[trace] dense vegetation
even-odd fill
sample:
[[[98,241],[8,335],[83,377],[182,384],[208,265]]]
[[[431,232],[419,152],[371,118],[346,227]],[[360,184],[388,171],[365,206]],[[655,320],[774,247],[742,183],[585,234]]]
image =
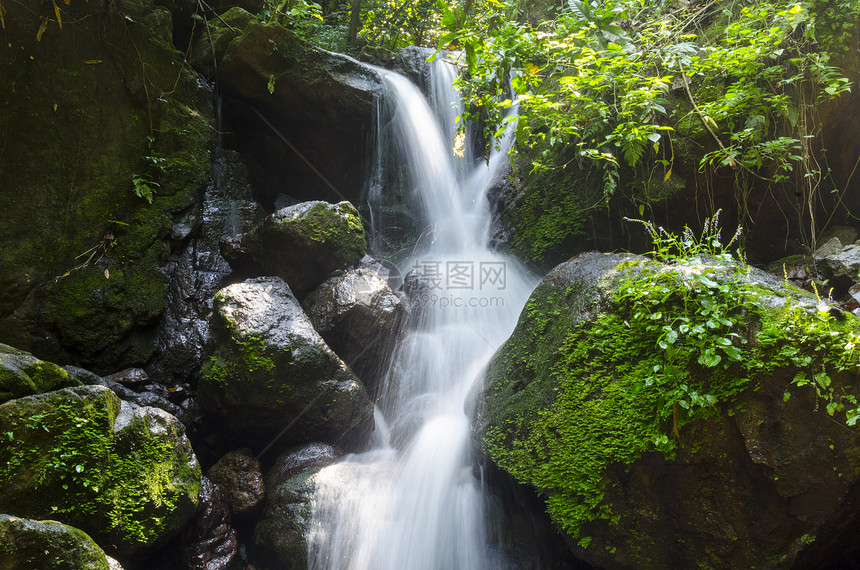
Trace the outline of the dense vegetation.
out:
[[[567,0],[563,1],[483,0],[446,1],[359,0],[334,8],[323,18],[320,9],[299,0],[287,21],[312,42],[331,48],[347,47],[347,33],[358,34],[351,50],[357,56],[380,57],[408,44],[457,49],[463,74],[459,86],[470,104],[466,114],[485,126],[483,140],[488,146],[504,124],[515,119],[509,110],[518,103],[517,144],[514,163],[533,186],[518,189],[516,208],[511,213],[514,249],[524,258],[539,261],[570,238],[583,233],[585,216],[621,203],[622,216],[637,212],[650,218],[652,206],[684,189],[701,192],[712,214],[718,207],[710,187],[712,179],[732,180],[737,221],[749,223],[751,200],[777,185],[797,196],[788,212],[803,244],[813,248],[847,189],[834,181],[823,139],[819,104],[850,91],[850,82],[836,64],[845,54],[860,17],[860,3],[855,0],[757,0],[725,1]],[[307,26],[304,14],[319,18],[320,25]],[[340,30],[340,41],[332,42],[334,29]],[[350,13],[356,28],[348,32]]]

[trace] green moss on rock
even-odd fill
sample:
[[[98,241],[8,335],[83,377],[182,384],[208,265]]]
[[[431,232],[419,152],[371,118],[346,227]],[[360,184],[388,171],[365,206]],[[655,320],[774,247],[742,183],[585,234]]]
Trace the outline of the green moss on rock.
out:
[[[14,400],[0,406],[0,432],[8,442],[0,451],[0,509],[23,516],[57,519],[85,530],[102,543],[115,544],[122,553],[149,547],[171,535],[193,516],[198,498],[201,472],[179,422],[164,412],[151,408],[134,408],[122,402],[109,390],[101,386],[88,386],[61,390]]]
[[[82,385],[80,381],[69,376],[67,372],[55,364],[39,360],[28,353],[0,343],[0,403],[16,398],[66,387]]]
[[[28,570],[34,568],[49,570],[109,570],[110,566],[103,550],[83,531],[59,522],[34,520],[5,515],[0,515],[0,568],[7,570]]]
[[[485,450],[495,463],[520,481],[534,486],[546,497],[548,513],[580,552],[599,565],[616,564],[652,569],[667,564],[665,537],[658,523],[673,510],[690,517],[690,525],[682,534],[687,544],[681,565],[715,568],[727,559],[739,564],[776,560],[758,535],[762,518],[785,533],[783,566],[790,565],[807,545],[792,540],[793,520],[780,518],[778,504],[802,490],[836,484],[840,495],[860,480],[860,454],[853,425],[860,416],[856,403],[860,392],[848,383],[860,373],[860,356],[854,348],[860,340],[860,322],[852,316],[819,311],[816,298],[742,267],[713,265],[667,266],[594,253],[560,266],[537,288],[525,308],[515,331],[489,366],[485,405],[478,422]],[[684,487],[685,478],[697,478],[701,464],[728,480],[746,479],[717,506],[708,506],[706,485]],[[804,531],[815,533],[841,516],[841,500],[822,490],[822,508],[809,515]],[[709,528],[708,518],[732,525],[737,539],[700,549],[724,530]],[[768,515],[745,511],[745,492],[775,503]],[[761,462],[774,472],[772,479],[736,471]],[[650,487],[654,478],[677,478],[679,491]],[[815,442],[823,428],[842,444],[828,448]],[[832,469],[820,469],[820,461],[832,462]],[[774,425],[786,426],[777,437]]]

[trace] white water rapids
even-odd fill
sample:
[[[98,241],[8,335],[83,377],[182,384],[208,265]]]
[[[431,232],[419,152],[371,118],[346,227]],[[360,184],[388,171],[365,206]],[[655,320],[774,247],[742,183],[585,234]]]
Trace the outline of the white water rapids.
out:
[[[309,536],[309,568],[313,570],[477,570],[501,566],[488,549],[490,534],[484,515],[484,497],[478,472],[473,466],[466,397],[496,349],[508,337],[535,282],[517,261],[490,251],[488,244],[491,217],[486,192],[501,175],[513,134],[509,132],[489,161],[458,160],[453,152],[458,95],[452,86],[455,67],[439,60],[433,64],[430,102],[405,78],[382,70],[387,89],[383,105],[388,106],[387,136],[393,137],[398,156],[392,162],[408,169],[430,236],[424,236],[402,270],[417,269],[424,287],[420,299],[419,316],[399,342],[379,398],[374,447],[363,453],[350,455],[317,474]]]

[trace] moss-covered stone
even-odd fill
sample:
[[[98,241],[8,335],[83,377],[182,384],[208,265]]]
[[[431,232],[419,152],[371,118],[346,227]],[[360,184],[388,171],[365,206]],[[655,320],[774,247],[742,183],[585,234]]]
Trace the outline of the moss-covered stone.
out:
[[[84,530],[102,544],[113,544],[122,554],[148,548],[166,539],[192,517],[197,506],[201,472],[180,423],[166,412],[153,408],[140,408],[121,401],[107,387],[86,385],[8,401],[0,407],[0,431],[7,442],[0,451],[0,510],[21,516],[56,519]]]
[[[51,360],[76,361],[102,370],[144,363],[154,345],[154,336],[147,330],[152,320],[149,308],[140,313],[137,304],[151,305],[146,297],[167,282],[162,269],[170,252],[169,233],[173,220],[198,201],[208,176],[208,149],[212,138],[210,93],[182,62],[184,56],[172,46],[170,13],[149,0],[114,5],[82,2],[63,6],[63,29],[58,28],[52,6],[27,1],[4,8],[6,38],[1,46],[4,76],[15,79],[0,84],[0,132],[6,142],[0,172],[0,218],[0,338]],[[100,311],[100,285],[95,278],[107,270],[128,300],[119,311]],[[71,324],[70,307],[82,301],[79,310],[95,317],[89,325]],[[134,193],[135,181],[149,180],[154,191],[152,204]],[[32,26],[40,19],[52,22],[37,41]],[[123,331],[120,341],[137,347],[102,351],[117,340],[118,331]],[[97,339],[101,326],[106,336]]]
[[[49,570],[110,570],[110,565],[103,550],[83,531],[59,522],[34,520],[5,515],[0,515],[0,568],[7,570],[28,570],[34,568]]]
[[[79,380],[72,377],[64,370],[55,364],[39,360],[28,353],[0,343],[0,403],[12,399],[71,386],[78,386],[82,384]]]
[[[860,488],[860,435],[853,426],[858,417],[856,379],[860,373],[860,361],[853,348],[860,339],[860,324],[853,316],[819,311],[817,299],[747,267],[701,264],[666,266],[629,257],[588,254],[557,267],[533,293],[510,340],[500,349],[490,366],[477,428],[484,450],[504,470],[538,489],[546,499],[548,512],[578,555],[602,567],[787,568],[800,561],[820,566],[839,558],[859,517],[850,500]],[[803,537],[834,536],[825,547]]]
[[[367,244],[361,218],[353,205],[346,201],[335,204],[318,201],[311,201],[284,208],[269,216],[256,228],[236,238],[223,242],[222,252],[235,268],[256,274],[275,275],[283,278],[297,295],[302,296],[317,286],[332,272],[358,262],[366,252]]]

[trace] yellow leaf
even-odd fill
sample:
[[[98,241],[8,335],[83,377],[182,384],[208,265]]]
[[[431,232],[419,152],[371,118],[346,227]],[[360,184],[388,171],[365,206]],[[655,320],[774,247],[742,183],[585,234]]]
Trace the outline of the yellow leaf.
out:
[[[0,27],[1,25],[4,30],[5,28],[4,11],[2,5],[2,3],[0,3]]]
[[[110,278],[109,270],[106,268],[104,271],[105,278],[108,279]]]
[[[640,216],[644,216],[645,206],[644,204],[640,204],[638,207],[638,211]]]
[[[40,18],[40,23],[39,27],[37,31],[36,38],[37,42],[40,41],[43,34],[47,28],[48,22],[45,17]]]
[[[84,63],[88,65],[91,65],[98,64],[102,63],[102,60],[98,59],[93,59],[95,60],[85,60]]]
[[[70,3],[70,0],[64,0],[66,6],[67,4],[67,7]]]
[[[62,29],[62,21],[60,12],[58,7],[55,1],[52,1],[53,5],[54,11],[60,30]]]
[[[668,181],[672,174],[672,169],[670,168],[666,173],[664,177],[664,182]]]

